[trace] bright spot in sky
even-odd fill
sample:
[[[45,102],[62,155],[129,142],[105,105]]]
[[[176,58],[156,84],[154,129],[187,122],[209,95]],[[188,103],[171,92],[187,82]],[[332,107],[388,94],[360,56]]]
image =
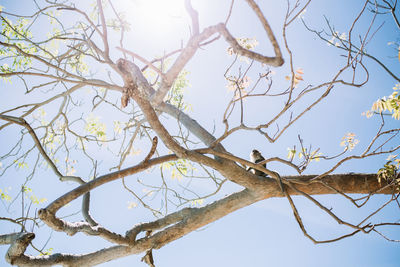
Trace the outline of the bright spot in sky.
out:
[[[152,29],[155,28],[159,31],[172,31],[179,24],[187,19],[186,13],[183,0],[126,0],[127,4],[126,6],[127,10],[125,12],[132,10],[133,14],[139,19],[146,22],[146,28]]]
[[[144,56],[150,57],[159,56],[167,51],[171,51],[181,47],[182,41],[190,35],[190,25],[191,20],[185,9],[184,0],[121,0],[119,7],[121,11],[125,14],[127,21],[131,26],[131,31],[126,35],[127,47]]]

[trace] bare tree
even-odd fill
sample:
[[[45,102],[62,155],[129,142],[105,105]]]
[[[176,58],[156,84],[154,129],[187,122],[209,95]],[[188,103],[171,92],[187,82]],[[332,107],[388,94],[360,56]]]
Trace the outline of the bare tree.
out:
[[[391,241],[397,241],[379,231],[383,227],[399,227],[398,221],[375,222],[374,218],[387,206],[398,203],[400,159],[394,154],[400,150],[399,127],[386,121],[400,119],[398,84],[393,94],[374,103],[365,116],[374,116],[380,120],[376,131],[360,153],[352,152],[358,142],[354,134],[349,133],[342,138],[343,150],[333,155],[325,155],[298,136],[286,158],[273,154],[255,163],[232,153],[223,143],[235,135],[259,134],[266,143],[278,143],[287,132],[326,101],[338,86],[350,89],[364,86],[369,82],[371,65],[387,73],[395,83],[400,81],[398,71],[366,50],[381,26],[375,20],[383,17],[400,29],[396,1],[365,1],[356,12],[345,34],[336,31],[330,20],[319,30],[301,18],[311,1],[287,2],[286,13],[279,28],[273,30],[264,14],[267,4],[258,4],[253,0],[244,0],[264,33],[272,51],[256,52],[257,39],[232,35],[229,25],[236,3],[232,0],[220,22],[203,28],[199,24],[199,14],[189,0],[185,0],[185,8],[190,21],[188,36],[177,48],[152,59],[136,50],[126,35],[146,25],[130,25],[117,1],[99,1],[90,7],[78,2],[44,0],[33,2],[37,9],[31,14],[15,14],[2,7],[0,45],[0,77],[4,79],[2,87],[6,91],[11,81],[25,87],[25,92],[15,92],[17,104],[8,98],[0,111],[0,130],[3,139],[0,174],[3,179],[12,179],[13,166],[19,170],[18,175],[23,176],[20,193],[12,196],[2,188],[2,200],[8,206],[21,202],[21,216],[10,214],[0,219],[18,225],[22,231],[0,235],[0,243],[10,245],[5,259],[11,264],[21,266],[46,266],[58,264],[63,266],[94,265],[133,254],[145,253],[143,261],[154,267],[152,250],[161,248],[167,244],[228,214],[262,200],[275,197],[286,198],[292,209],[294,217],[305,236],[315,243],[330,243],[361,233],[376,233]],[[222,132],[213,133],[196,121],[196,116],[188,112],[190,103],[185,102],[183,91],[188,85],[186,70],[190,60],[215,43],[225,43],[230,47],[220,54],[230,54],[232,60],[224,75],[231,93],[222,116]],[[151,212],[157,218],[147,222],[138,221],[124,233],[116,233],[91,215],[90,210],[102,209],[95,198],[90,206],[90,191],[121,179],[123,188],[135,200],[130,204],[138,205]],[[333,49],[338,49],[345,60],[332,71],[329,79],[314,79],[307,84],[302,68],[296,68],[295,53],[289,40],[289,28],[301,25],[306,32],[313,33]],[[109,241],[113,246],[85,254],[52,254],[34,246],[35,232],[40,228],[51,229],[71,236],[80,232]],[[304,197],[339,224],[348,228],[348,233],[328,239],[321,239],[310,234],[293,199],[295,195]],[[333,193],[348,200],[351,205],[361,208],[376,194],[385,194],[391,197],[356,223],[349,222],[314,196]],[[59,186],[56,197],[47,206],[31,192],[30,182],[40,183],[43,175],[58,178],[60,182],[78,183],[75,188]],[[376,173],[335,173],[345,163],[383,155],[390,157]],[[284,103],[273,107],[255,122],[246,113],[249,102],[254,101]],[[56,215],[75,201],[82,196],[80,213],[71,217]],[[306,172],[315,161],[327,162],[317,175]],[[138,174],[158,170],[151,181],[137,178]],[[280,77],[273,75],[282,65],[287,67],[289,75]],[[40,256],[27,255],[26,250],[30,245],[40,252]],[[228,195],[230,184],[242,189]],[[95,114],[109,115],[108,121],[102,121]],[[188,182],[166,179],[170,177],[184,177]],[[147,155],[131,156],[147,148]],[[199,189],[200,182],[207,186],[207,190]],[[43,207],[34,211],[34,204],[39,204]],[[393,46],[398,50],[399,44],[393,39]],[[212,96],[212,88],[204,88]],[[42,28],[51,32],[44,35]]]

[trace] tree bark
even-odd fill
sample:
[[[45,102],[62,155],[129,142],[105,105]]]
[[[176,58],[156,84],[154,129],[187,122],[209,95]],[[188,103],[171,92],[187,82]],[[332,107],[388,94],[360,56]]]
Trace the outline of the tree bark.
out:
[[[22,266],[48,266],[54,264],[60,264],[64,266],[94,265],[109,261],[118,258],[134,254],[144,253],[150,249],[158,249],[173,241],[182,237],[187,234],[223,217],[239,209],[243,208],[261,200],[276,197],[283,197],[284,195],[276,181],[272,179],[263,177],[259,177],[257,181],[258,190],[254,191],[247,189],[238,192],[200,208],[186,208],[155,221],[141,225],[136,226],[129,231],[125,237],[120,236],[128,245],[119,245],[111,247],[95,252],[82,255],[55,254],[50,256],[36,257],[28,256],[24,255],[22,250],[19,256],[13,255],[13,263]],[[281,178],[287,181],[297,181],[297,184],[291,183],[299,190],[310,195],[335,194],[339,191],[345,194],[370,194],[374,193],[383,194],[391,194],[398,191],[394,186],[379,184],[377,178],[377,174],[339,174],[329,175],[318,181],[306,184],[317,175],[297,176],[287,176]],[[145,237],[132,241],[129,233],[135,232],[135,235],[140,232],[147,230],[158,230],[149,237]],[[287,192],[291,195],[299,195],[300,193],[286,186]],[[85,184],[77,188],[93,188]],[[85,190],[77,190],[81,195],[85,193]],[[88,225],[94,231],[98,228]],[[41,219],[45,221],[51,218],[44,217]],[[101,236],[107,233],[95,233]],[[304,183],[305,184],[298,184],[298,180]],[[94,180],[92,184],[96,184]]]

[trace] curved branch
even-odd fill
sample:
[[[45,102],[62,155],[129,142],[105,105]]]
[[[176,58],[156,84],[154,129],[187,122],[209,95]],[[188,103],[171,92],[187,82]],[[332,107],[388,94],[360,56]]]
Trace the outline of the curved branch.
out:
[[[178,158],[176,155],[168,155],[148,160],[147,162],[143,162],[135,166],[124,169],[101,176],[91,181],[84,184],[65,194],[54,201],[48,205],[45,209],[49,210],[52,214],[56,212],[63,206],[87,192],[97,187],[109,182],[140,172],[149,168],[155,165],[174,160]]]
[[[27,129],[33,140],[37,148],[42,156],[49,165],[55,174],[60,178],[63,176],[60,172],[57,167],[47,154],[40,142],[40,141],[36,134],[32,128],[26,121],[26,120],[22,118],[5,115],[0,115],[0,119],[8,121],[22,126]]]
[[[277,67],[283,64],[284,62],[282,56],[282,54],[277,41],[270,26],[262,12],[258,6],[254,1],[255,0],[246,0],[246,1],[256,14],[262,24],[263,27],[266,32],[268,37],[272,44],[274,49]]]
[[[242,56],[244,56],[262,63],[276,67],[283,65],[284,61],[282,57],[280,56],[271,57],[265,56],[242,47],[231,34],[223,23],[217,24],[218,30],[225,39],[232,47],[234,50],[234,52]]]

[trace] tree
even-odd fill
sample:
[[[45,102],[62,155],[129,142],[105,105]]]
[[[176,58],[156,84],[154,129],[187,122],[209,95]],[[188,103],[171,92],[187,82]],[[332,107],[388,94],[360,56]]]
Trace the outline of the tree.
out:
[[[32,2],[36,10],[30,15],[8,11],[8,7],[1,7],[2,26],[0,40],[2,89],[3,93],[0,131],[2,135],[1,174],[6,186],[0,191],[7,213],[1,220],[16,224],[20,230],[3,233],[0,243],[9,245],[6,255],[7,263],[20,266],[43,266],[59,264],[64,266],[95,265],[133,254],[144,254],[143,261],[154,267],[153,250],[162,247],[233,212],[265,199],[282,198],[288,201],[300,230],[314,243],[331,243],[360,234],[376,233],[390,241],[397,241],[385,229],[399,226],[398,220],[384,214],[388,207],[392,213],[398,204],[399,188],[399,129],[400,106],[398,65],[400,58],[398,40],[390,40],[389,52],[397,58],[387,62],[377,51],[372,40],[379,39],[383,27],[400,30],[396,1],[366,2],[354,10],[351,20],[343,19],[348,31],[338,32],[328,18],[322,29],[315,28],[313,22],[303,18],[306,8],[311,8],[311,1],[270,4],[250,0],[223,3],[217,23],[200,24],[202,4],[185,1],[185,9],[190,21],[189,31],[183,24],[180,38],[168,32],[161,42],[149,22],[163,15],[153,9],[149,19],[144,25],[134,7],[123,14],[127,2],[97,0],[93,5],[45,0]],[[51,229],[72,236],[78,233],[100,238],[113,244],[84,254],[55,254],[34,244],[39,235]],[[294,196],[301,196],[346,229],[345,233],[326,238],[315,236],[305,223]],[[359,104],[371,106],[362,119],[368,127],[356,129],[364,139],[360,144],[354,132],[342,133],[341,150],[336,149],[337,140],[318,141],[325,132],[318,130],[318,125],[327,125],[330,132],[352,125],[351,117],[356,113]],[[358,91],[351,100],[335,95],[336,91],[368,88],[376,73],[395,84],[392,93],[375,92],[382,97],[372,104],[367,93]],[[317,196],[326,194],[348,200],[351,205],[367,211],[354,222],[341,215],[340,207]],[[124,221],[113,219],[113,212],[126,204],[111,204],[123,194],[132,196],[127,208],[144,209],[137,215]],[[192,112],[188,91],[205,98],[208,105]],[[381,166],[374,171],[359,173],[356,162],[365,161],[364,170],[372,157]],[[251,37],[252,29],[240,29],[239,18],[245,18],[257,25],[256,38]],[[245,157],[255,147],[267,158],[256,164]],[[321,48],[311,53],[307,48],[316,37]],[[119,224],[129,225],[124,233],[112,230]],[[266,15],[268,9],[283,15],[282,19]],[[150,50],[154,44],[165,46],[165,52]],[[72,214],[78,199],[82,202],[79,214]],[[165,14],[172,3],[158,2]],[[220,60],[227,67],[216,72],[212,65],[218,65]],[[7,186],[19,184],[19,192],[11,193]],[[188,89],[190,75],[195,83],[195,89]],[[165,16],[155,29],[162,32]],[[28,248],[41,254],[35,257],[26,252]],[[121,181],[122,186],[115,190],[112,181]],[[95,190],[103,190],[103,199],[98,198]],[[19,216],[11,212],[16,206],[20,207]],[[251,173],[252,168],[261,172],[261,177]],[[383,202],[374,195],[388,195]],[[143,8],[147,2],[132,1],[137,4]],[[225,81],[227,89],[222,88],[219,79]],[[311,66],[322,62],[323,69]],[[207,59],[207,68],[199,60]],[[225,101],[221,109],[221,94]],[[47,200],[41,197],[45,190]],[[367,206],[372,200],[375,207]],[[110,219],[114,225],[106,226]],[[95,217],[103,212],[107,215]]]

